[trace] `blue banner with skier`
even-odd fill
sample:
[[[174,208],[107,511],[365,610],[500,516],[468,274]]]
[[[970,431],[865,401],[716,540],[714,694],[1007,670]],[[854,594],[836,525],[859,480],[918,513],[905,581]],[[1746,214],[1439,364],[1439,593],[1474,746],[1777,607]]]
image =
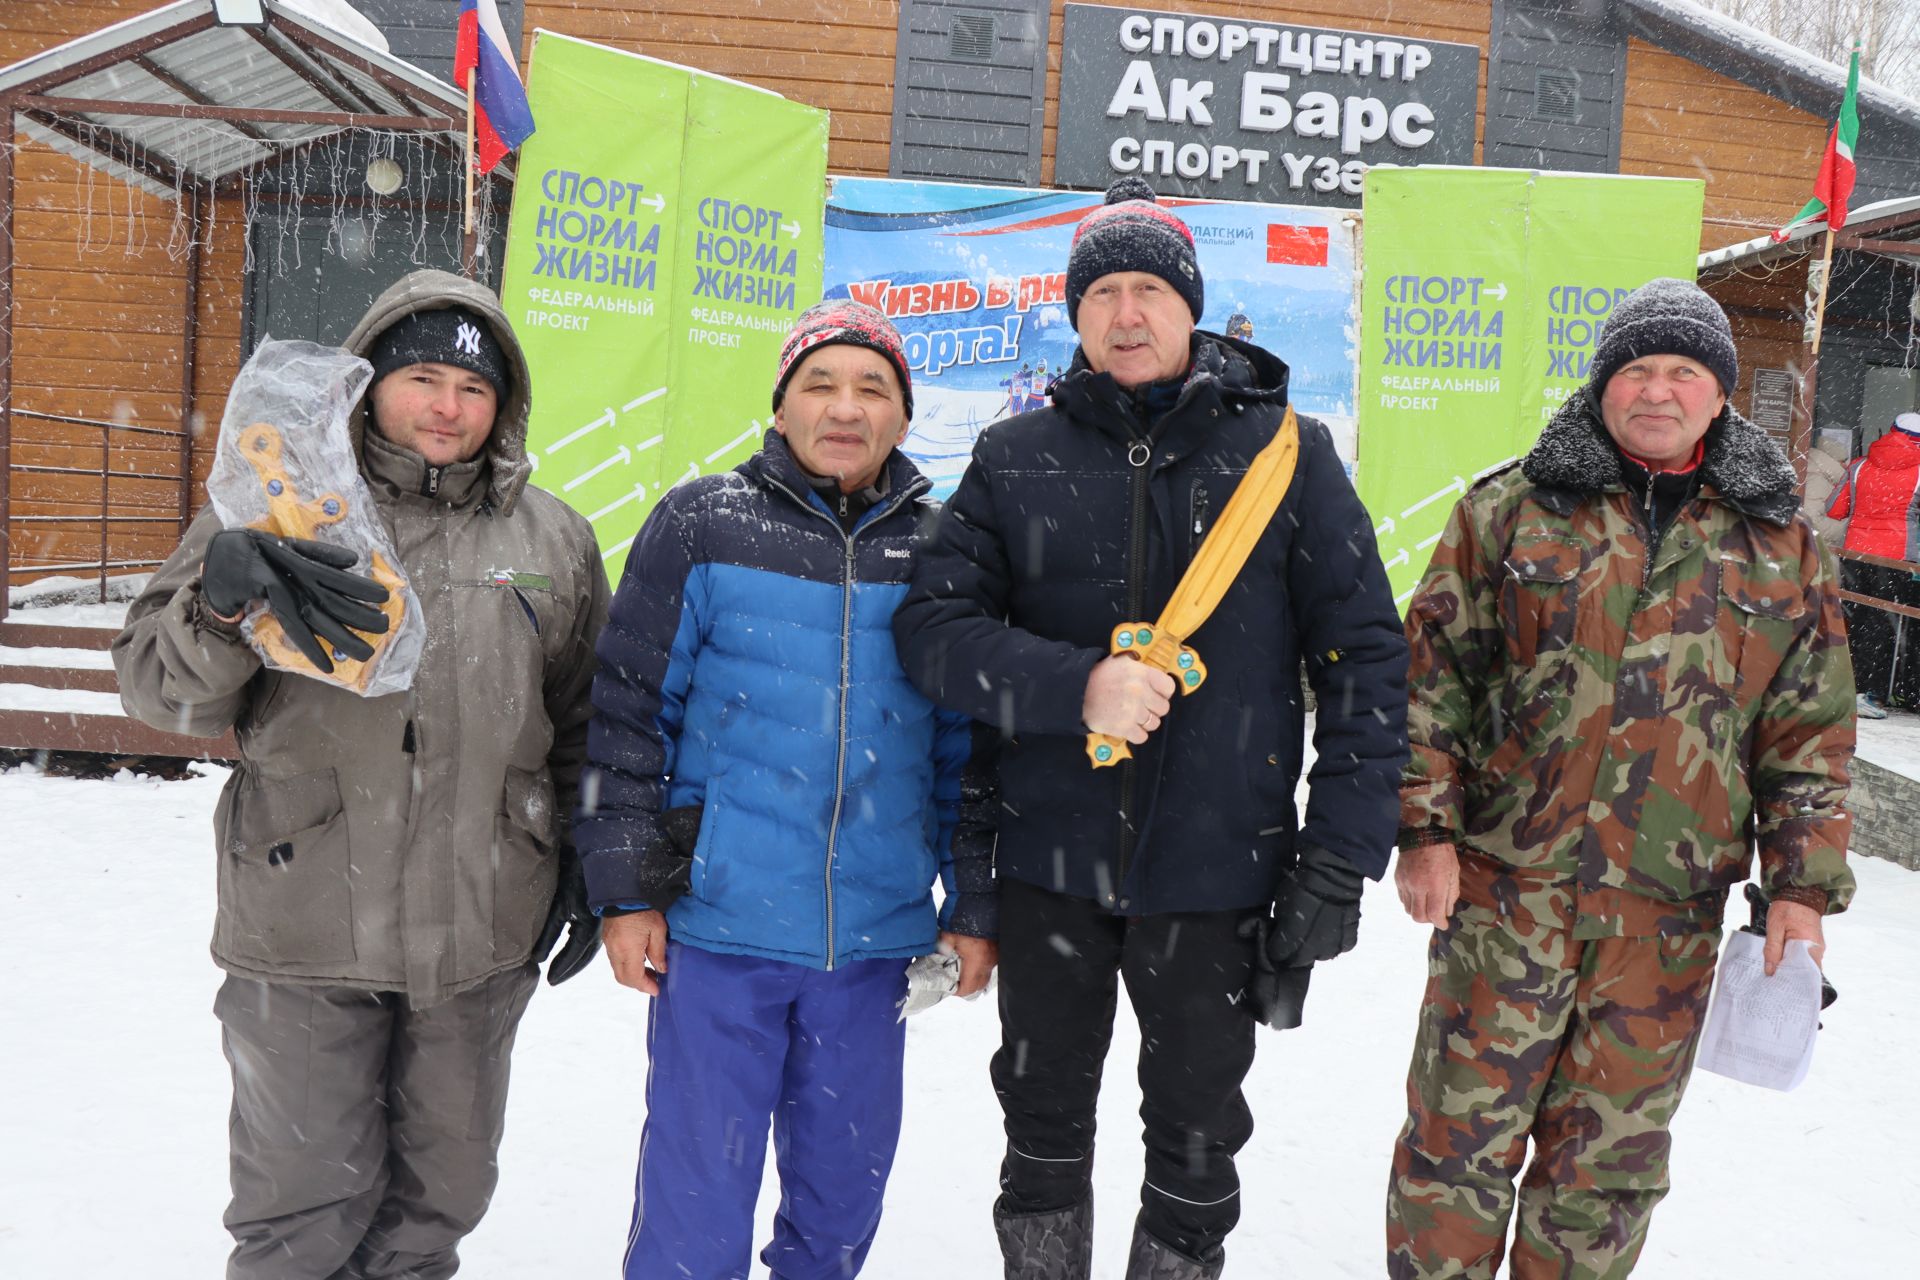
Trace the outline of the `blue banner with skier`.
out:
[[[943,497],[955,487],[981,429],[1004,417],[1043,405],[1050,382],[1065,370],[1078,344],[1064,304],[1065,271],[1075,226],[1102,199],[1101,194],[836,177],[826,206],[824,296],[857,298],[886,312],[902,334],[914,381],[915,415],[905,448]],[[1294,404],[1328,423],[1351,472],[1356,368],[1354,244],[1348,216],[1337,210],[1231,202],[1170,199],[1194,234],[1208,293],[1200,327],[1258,342],[1289,363]]]

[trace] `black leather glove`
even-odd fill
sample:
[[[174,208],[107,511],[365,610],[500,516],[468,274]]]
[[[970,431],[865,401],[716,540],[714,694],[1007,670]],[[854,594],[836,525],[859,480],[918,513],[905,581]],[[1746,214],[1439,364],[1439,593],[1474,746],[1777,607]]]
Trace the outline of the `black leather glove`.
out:
[[[1278,1030],[1292,1029],[1301,1025],[1312,965],[1282,968],[1275,964],[1270,953],[1271,920],[1265,914],[1249,917],[1238,929],[1239,936],[1251,940],[1254,948],[1252,974],[1242,1004],[1254,1019]]]
[[[666,839],[664,845],[651,849],[641,862],[638,880],[639,896],[651,909],[664,912],[689,890],[692,856],[697,845],[703,807],[699,805],[686,805],[664,811],[659,820]]]
[[[1299,967],[1334,958],[1356,946],[1364,876],[1344,859],[1315,845],[1301,846],[1296,867],[1282,881],[1276,895],[1273,920],[1266,948],[1273,965],[1281,969]]]
[[[556,892],[543,928],[535,943],[532,958],[536,965],[545,961],[565,929],[568,938],[547,969],[547,982],[556,986],[584,969],[598,952],[600,945],[600,921],[588,906],[588,896],[579,857],[572,848],[563,848]]]
[[[370,605],[386,602],[389,591],[369,578],[348,572],[358,558],[349,550],[314,541],[287,538],[255,529],[237,529],[220,531],[210,541],[202,564],[201,585],[204,602],[217,614],[230,617],[243,611],[250,600],[263,599],[294,645],[324,674],[334,670],[331,652],[362,662],[373,655],[373,648],[353,631],[380,634],[388,631],[388,618]]]

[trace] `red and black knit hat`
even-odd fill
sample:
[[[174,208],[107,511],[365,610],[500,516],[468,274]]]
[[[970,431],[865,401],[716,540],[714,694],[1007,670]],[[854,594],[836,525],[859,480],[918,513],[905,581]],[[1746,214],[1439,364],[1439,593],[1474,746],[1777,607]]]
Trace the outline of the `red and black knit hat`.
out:
[[[872,306],[850,299],[831,299],[808,308],[797,319],[781,351],[772,396],[772,406],[777,411],[782,402],[785,386],[805,355],[821,347],[836,344],[856,345],[875,351],[888,359],[897,373],[904,399],[906,418],[912,420],[913,396],[910,375],[900,334],[882,312]]]
[[[1196,324],[1204,309],[1204,287],[1191,230],[1175,213],[1158,205],[1152,186],[1137,176],[1127,176],[1107,188],[1104,205],[1083,217],[1075,231],[1066,278],[1066,294],[1070,324],[1077,326],[1077,310],[1083,294],[1099,277],[1118,272],[1141,272],[1161,277],[1186,301]]]

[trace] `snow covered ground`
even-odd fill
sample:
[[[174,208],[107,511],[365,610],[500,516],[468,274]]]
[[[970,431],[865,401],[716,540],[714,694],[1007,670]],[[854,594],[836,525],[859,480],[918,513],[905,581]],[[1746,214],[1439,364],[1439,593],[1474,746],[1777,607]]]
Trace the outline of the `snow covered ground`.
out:
[[[224,1253],[226,1071],[210,1006],[220,977],[206,953],[215,896],[209,820],[222,772],[186,782],[66,780],[19,769],[0,775],[0,1061],[0,1276],[12,1280],[201,1280],[219,1274]],[[1676,1126],[1675,1191],[1658,1212],[1639,1275],[1650,1280],[1859,1280],[1911,1273],[1920,1175],[1913,1153],[1920,1131],[1920,875],[1861,858],[1859,905],[1830,925],[1829,973],[1840,988],[1808,1083],[1782,1096],[1697,1073]],[[1360,949],[1317,974],[1303,1030],[1264,1033],[1249,1090],[1259,1127],[1243,1160],[1245,1216],[1229,1247],[1230,1277],[1379,1277],[1382,1200],[1423,971],[1424,931],[1406,921],[1387,886],[1370,890]],[[520,1032],[501,1185],[490,1216],[465,1247],[463,1276],[521,1279],[616,1276],[629,1213],[632,1165],[643,1115],[645,998],[615,986],[602,965],[562,989],[542,988]],[[997,1033],[992,1005],[945,1004],[910,1024],[908,1117],[887,1211],[866,1275],[884,1280],[983,1280],[1000,1274],[988,1217],[1000,1149],[998,1113],[985,1074]],[[1097,1277],[1118,1280],[1141,1167],[1132,1066],[1139,1042],[1122,1012],[1102,1110]],[[774,1205],[771,1185],[762,1199],[762,1229]]]

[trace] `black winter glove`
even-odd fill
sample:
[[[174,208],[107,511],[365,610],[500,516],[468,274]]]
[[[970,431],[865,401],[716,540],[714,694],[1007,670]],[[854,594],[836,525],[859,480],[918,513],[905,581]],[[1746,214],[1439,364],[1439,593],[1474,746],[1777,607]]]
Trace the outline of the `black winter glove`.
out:
[[[1281,883],[1275,899],[1273,923],[1266,944],[1271,963],[1282,969],[1304,966],[1337,957],[1356,946],[1364,875],[1342,858],[1317,846],[1303,845],[1295,868]]]
[[[1251,917],[1242,923],[1238,930],[1239,937],[1253,940],[1253,971],[1245,996],[1244,1005],[1251,1017],[1278,1030],[1287,1030],[1301,1025],[1312,965],[1282,969],[1275,964],[1270,953],[1271,920],[1263,914]]]
[[[334,668],[331,654],[362,661],[372,656],[373,648],[353,631],[380,634],[388,631],[388,618],[370,605],[387,601],[388,589],[366,577],[345,571],[357,563],[354,552],[315,541],[286,538],[259,530],[235,529],[220,532],[211,539],[202,564],[201,585],[204,602],[217,614],[230,617],[243,611],[250,600],[263,599],[290,639],[319,671],[330,674]]]
[[[534,945],[532,959],[535,964],[545,962],[565,928],[568,939],[548,968],[547,982],[555,986],[583,970],[598,952],[600,945],[600,921],[589,908],[587,891],[579,857],[573,849],[563,847],[556,891],[544,926]]]

